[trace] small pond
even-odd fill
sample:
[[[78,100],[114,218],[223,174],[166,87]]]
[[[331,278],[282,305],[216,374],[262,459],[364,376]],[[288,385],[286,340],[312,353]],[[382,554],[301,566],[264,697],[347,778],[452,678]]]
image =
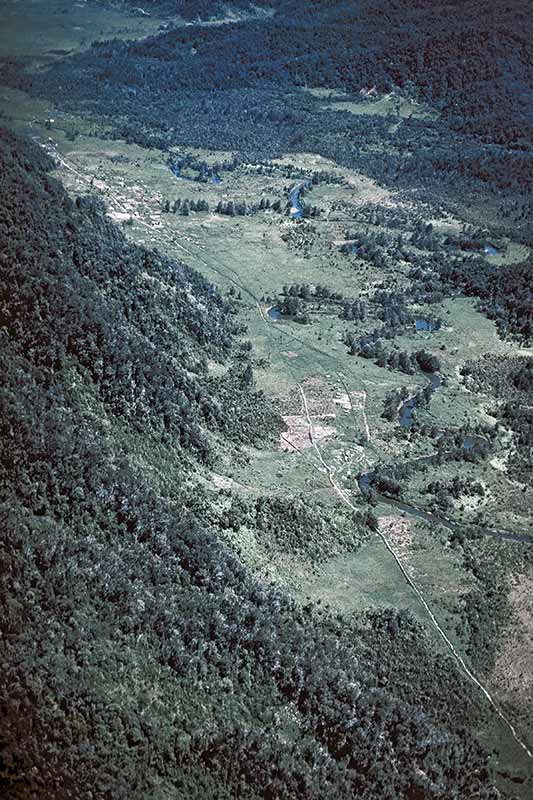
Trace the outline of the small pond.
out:
[[[439,330],[440,326],[440,322],[434,320],[423,318],[415,318],[415,327],[417,331],[421,331],[432,332]]]
[[[282,314],[280,310],[278,308],[272,307],[268,309],[267,313],[270,319],[274,321],[278,321],[282,318]]]

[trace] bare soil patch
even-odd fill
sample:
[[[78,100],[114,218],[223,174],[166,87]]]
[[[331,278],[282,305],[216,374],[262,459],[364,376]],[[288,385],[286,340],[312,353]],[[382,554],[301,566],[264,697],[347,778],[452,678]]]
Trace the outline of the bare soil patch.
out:
[[[283,417],[283,419],[288,429],[280,434],[280,448],[285,451],[302,450],[313,446],[309,425],[305,416],[301,415],[288,415]],[[330,425],[320,424],[321,420],[334,418],[334,415],[318,415],[313,420],[313,438],[316,443],[336,435],[336,428]]]

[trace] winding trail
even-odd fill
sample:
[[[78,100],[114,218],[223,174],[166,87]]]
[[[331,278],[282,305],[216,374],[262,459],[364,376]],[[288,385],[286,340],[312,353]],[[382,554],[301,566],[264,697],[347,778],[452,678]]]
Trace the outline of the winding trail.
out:
[[[366,411],[367,394],[366,390],[363,390],[362,398],[363,398],[362,408],[362,412],[367,441],[370,442],[371,438],[370,430],[367,418]]]
[[[367,417],[366,411],[367,393],[365,388],[360,393],[362,400],[361,412],[362,412],[363,421],[367,443],[370,444],[371,440],[370,430]],[[349,389],[342,375],[338,373],[338,377],[345,390],[349,405],[352,416],[355,411],[352,401],[352,397]]]
[[[392,557],[407,583],[413,591],[425,609],[435,629],[464,673],[482,693],[498,716],[503,721],[517,744],[522,748],[529,758],[533,760],[533,755],[525,743],[519,736],[513,724],[501,710],[487,689],[469,668],[441,626],[422,592],[406,570],[399,557],[382,530],[377,528],[376,532]],[[320,461],[326,471],[330,484],[341,500],[358,514],[359,510],[351,501],[344,490],[338,485],[333,476],[333,470],[325,461],[315,440],[313,425],[309,412],[307,400],[302,386],[298,383],[298,387],[302,400],[305,413],[309,427],[309,434],[311,442]]]

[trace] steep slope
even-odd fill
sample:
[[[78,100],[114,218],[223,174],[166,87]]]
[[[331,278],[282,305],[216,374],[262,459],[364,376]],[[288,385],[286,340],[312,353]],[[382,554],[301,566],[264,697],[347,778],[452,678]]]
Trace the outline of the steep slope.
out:
[[[79,198],[73,204],[56,181],[44,174],[41,152],[30,150],[27,163],[19,153],[18,146],[4,131],[3,155],[14,160],[2,174],[4,252],[2,283],[4,332],[30,360],[33,366],[46,372],[70,369],[88,392],[109,411],[140,430],[153,430],[205,458],[209,456],[207,429],[222,430],[235,438],[250,438],[259,430],[250,415],[261,418],[261,403],[244,382],[245,365],[230,370],[224,379],[208,377],[207,358],[225,360],[230,350],[233,327],[229,309],[208,282],[182,264],[176,264],[156,254],[128,245],[119,230],[107,221],[97,201]]]

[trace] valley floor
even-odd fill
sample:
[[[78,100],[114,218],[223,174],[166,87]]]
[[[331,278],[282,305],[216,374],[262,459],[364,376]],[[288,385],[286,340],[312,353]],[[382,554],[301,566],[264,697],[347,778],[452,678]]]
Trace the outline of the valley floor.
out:
[[[356,477],[381,465],[406,465],[435,451],[434,437],[401,427],[397,415],[384,419],[384,406],[393,392],[417,393],[428,383],[425,373],[408,374],[375,364],[375,359],[352,355],[345,341],[348,329],[359,336],[381,324],[371,298],[382,288],[392,293],[408,286],[410,265],[402,255],[384,269],[355,252],[342,253],[340,245],[357,237],[385,237],[389,243],[400,232],[394,220],[403,217],[431,224],[435,232],[464,232],[469,225],[404,192],[398,192],[314,154],[303,152],[264,164],[239,163],[234,169],[220,171],[220,183],[178,177],[168,168],[168,153],[105,137],[102,121],[82,117],[0,86],[0,108],[7,123],[31,136],[57,161],[56,175],[72,195],[97,196],[133,241],[188,263],[216,285],[231,302],[244,339],[253,343],[256,385],[274,400],[286,426],[276,447],[219,451],[216,469],[204,469],[198,480],[216,496],[222,488],[242,497],[303,495],[336,508],[345,501],[366,508]],[[471,298],[446,296],[429,308],[410,306],[411,313],[443,320],[438,330],[427,332],[408,325],[394,338],[394,347],[411,352],[426,349],[438,355],[443,383],[427,407],[416,409],[417,423],[429,430],[495,430],[490,458],[473,461],[457,459],[400,478],[408,503],[444,515],[465,526],[464,542],[445,529],[390,506],[383,496],[373,499],[378,530],[354,552],[335,553],[321,561],[268,552],[251,532],[228,533],[228,542],[258,577],[285,586],[300,602],[318,602],[350,614],[371,607],[409,609],[426,628],[443,655],[450,652],[409,580],[420,590],[454,649],[479,678],[518,732],[515,742],[502,720],[495,717],[492,729],[478,732],[489,750],[497,750],[492,762],[496,772],[511,774],[510,763],[524,781],[531,766],[523,748],[533,749],[530,594],[533,575],[527,542],[504,542],[485,534],[492,528],[533,536],[533,490],[507,468],[515,447],[509,431],[496,421],[494,396],[466,380],[463,368],[490,355],[512,360],[532,356],[532,350],[504,338]],[[474,589],[484,595],[484,574],[471,571],[471,561],[500,564],[512,618],[495,622],[492,635],[498,642],[494,665],[485,666],[464,618],[464,598]],[[283,287],[305,284],[368,303],[371,321],[340,319],[338,306],[324,299],[307,302],[305,325],[286,314],[275,320],[267,311],[283,302]],[[329,176],[305,193],[305,202],[320,209],[318,216],[296,221],[285,213],[288,194],[298,176],[303,179],[321,171]],[[446,484],[456,478],[465,486],[481,484],[480,494],[459,493],[443,513],[432,501],[426,486],[437,479]],[[486,263],[520,263],[529,253],[523,243],[499,237],[497,255],[485,255]],[[234,154],[185,148],[171,156],[220,165]],[[112,14],[105,33],[146,35],[156,24],[139,18],[123,32]],[[55,38],[62,48],[79,47],[82,40],[54,32],[38,46],[48,53]],[[171,212],[176,199],[189,204],[207,200],[209,211]],[[247,214],[228,215],[215,209],[228,203],[247,204]],[[281,212],[251,208],[265,198],[281,202]],[[414,248],[421,259],[431,254],[421,247]],[[386,104],[371,113],[391,113]],[[353,113],[366,113],[364,104]]]

